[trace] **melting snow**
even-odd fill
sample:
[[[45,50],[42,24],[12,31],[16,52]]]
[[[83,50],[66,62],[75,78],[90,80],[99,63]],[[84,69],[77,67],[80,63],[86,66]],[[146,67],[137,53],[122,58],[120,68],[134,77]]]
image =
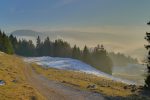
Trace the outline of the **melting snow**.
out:
[[[65,58],[53,57],[27,57],[29,58],[25,58],[24,61],[27,62],[31,63],[35,63],[44,67],[48,67],[60,69],[70,70],[84,72],[89,74],[93,74],[94,75],[104,77],[114,81],[122,82],[128,84],[136,84],[136,83],[131,81],[119,78],[117,78],[113,76],[100,71],[89,65],[85,63],[84,63],[81,61],[69,58]]]

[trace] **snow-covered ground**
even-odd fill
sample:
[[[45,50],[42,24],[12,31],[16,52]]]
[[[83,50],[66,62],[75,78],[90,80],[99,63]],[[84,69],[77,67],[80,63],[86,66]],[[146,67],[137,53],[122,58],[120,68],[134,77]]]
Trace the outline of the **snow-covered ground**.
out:
[[[127,80],[119,78],[117,78],[113,76],[100,71],[87,64],[84,63],[78,60],[73,59],[69,58],[65,58],[53,57],[27,57],[29,58],[25,58],[24,61],[27,62],[31,63],[35,63],[44,67],[47,67],[60,69],[65,70],[63,69],[68,70],[70,70],[84,72],[89,74],[93,74],[94,75],[103,77],[107,78],[111,79],[109,80],[117,81],[129,84],[137,84],[137,83]]]

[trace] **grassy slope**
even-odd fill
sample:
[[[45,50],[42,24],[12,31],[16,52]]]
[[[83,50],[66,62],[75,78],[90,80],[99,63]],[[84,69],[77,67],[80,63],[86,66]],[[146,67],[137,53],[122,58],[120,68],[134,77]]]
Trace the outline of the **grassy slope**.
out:
[[[60,70],[51,68],[47,69],[41,67],[35,64],[32,64],[32,66],[36,71],[36,72],[41,74],[47,77],[52,80],[58,81],[66,84],[69,85],[73,86],[78,87],[81,89],[87,89],[87,86],[91,84],[95,84],[96,85],[96,89],[89,89],[95,92],[98,92],[108,96],[121,96],[125,97],[129,95],[132,95],[131,89],[126,89],[125,91],[124,86],[126,86],[126,84],[120,83],[115,82],[105,78],[99,77],[96,76],[83,73],[70,71],[64,70]]]
[[[28,84],[24,75],[23,68],[25,67],[25,63],[18,57],[14,56],[11,56],[0,52],[0,80],[2,80],[6,81],[6,85],[2,86],[0,86],[0,99],[3,100],[31,100],[35,98],[38,100],[44,100],[44,98],[34,89]],[[12,81],[15,80],[15,82]]]
[[[24,75],[24,67],[26,67],[26,65],[19,57],[7,55],[0,52],[0,80],[2,80],[6,81],[6,85],[2,86],[0,86],[0,100],[44,100],[44,98],[40,95],[38,91],[35,90],[32,86],[28,84]],[[37,64],[32,64],[32,66],[38,73],[43,75],[52,80],[53,80],[64,83],[65,84],[73,87],[82,89],[87,90],[87,86],[90,84],[94,84],[98,87],[95,89],[88,89],[92,91],[101,93],[109,97],[110,96],[114,96],[114,97],[118,96],[122,97],[126,97],[130,95],[137,94],[132,92],[131,93],[131,89],[124,89],[125,84],[113,82],[113,81],[92,75],[76,72],[63,70],[59,70],[50,68],[51,69],[46,69],[36,65]],[[134,99],[131,98],[127,100],[147,100],[145,99]],[[139,96],[135,96],[135,98],[139,98]],[[11,82],[14,80],[16,80],[16,82]],[[123,100],[125,99],[120,99]]]
[[[136,88],[133,92],[133,88],[130,87],[130,85],[125,84],[117,82],[101,77],[97,77],[97,76],[84,73],[71,71],[65,70],[60,70],[52,68],[44,68],[35,64],[31,64],[31,65],[36,72],[43,75],[49,79],[52,80],[60,82],[75,88],[86,90],[87,90],[103,94],[104,95],[111,100],[150,100],[149,96],[141,95],[141,92],[140,94],[141,88],[137,86],[133,87]],[[92,84],[95,84],[96,86],[96,88],[95,89],[89,88],[86,87]],[[126,87],[128,88],[125,88]]]

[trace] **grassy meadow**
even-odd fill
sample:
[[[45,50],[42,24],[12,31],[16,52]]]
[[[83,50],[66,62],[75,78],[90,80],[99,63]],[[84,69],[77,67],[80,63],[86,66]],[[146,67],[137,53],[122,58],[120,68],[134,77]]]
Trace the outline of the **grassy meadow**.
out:
[[[8,55],[3,53],[0,53],[0,80],[4,80],[6,83],[6,85],[0,86],[0,100],[46,100],[38,93],[39,92],[35,90],[37,89],[35,89],[30,85],[29,84],[26,79],[24,74],[24,70],[23,70],[26,65],[25,64],[20,58],[20,57]]]
[[[131,89],[125,89],[126,84],[113,81],[102,77],[98,77],[94,75],[78,72],[71,71],[65,70],[60,70],[52,68],[44,68],[39,66],[35,64],[32,64],[33,69],[38,73],[43,75],[51,80],[57,81],[63,83],[67,85],[73,86],[73,87],[82,89],[87,90],[92,90],[90,91],[101,93],[108,96],[121,96],[125,97],[136,93],[138,91],[132,92]],[[88,88],[89,85],[95,85],[95,88]]]

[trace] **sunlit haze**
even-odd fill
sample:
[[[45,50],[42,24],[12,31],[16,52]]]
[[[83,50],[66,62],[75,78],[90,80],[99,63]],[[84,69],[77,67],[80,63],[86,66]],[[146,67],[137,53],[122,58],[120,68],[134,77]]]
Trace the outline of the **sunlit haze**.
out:
[[[16,30],[24,29],[37,31],[44,33],[64,33],[71,34],[67,37],[63,34],[57,37],[63,38],[68,41],[72,44],[76,44],[82,47],[86,44],[90,47],[96,46],[98,44],[104,44],[108,51],[119,51],[133,56],[142,58],[145,56],[144,52],[144,44],[146,44],[145,39],[144,41],[145,32],[150,30],[146,24],[150,17],[149,11],[150,7],[150,0],[1,0],[0,7],[1,16],[0,17],[0,28],[6,32],[6,33],[10,33]]]

